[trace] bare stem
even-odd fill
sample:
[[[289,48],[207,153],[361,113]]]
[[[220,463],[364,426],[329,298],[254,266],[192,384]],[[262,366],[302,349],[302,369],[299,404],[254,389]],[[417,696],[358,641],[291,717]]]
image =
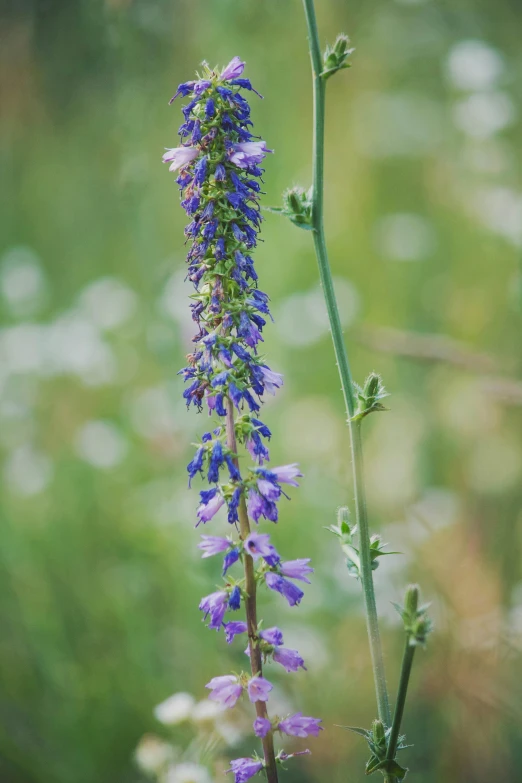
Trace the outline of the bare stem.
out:
[[[262,675],[262,663],[260,650],[257,641],[257,619],[256,586],[253,558],[244,551],[243,557],[245,580],[245,589],[247,596],[245,600],[251,670],[253,676]],[[275,759],[273,736],[273,732],[269,731],[262,741],[266,773],[268,783],[278,783],[277,765]],[[226,424],[227,446],[233,453],[237,455],[237,443],[234,425],[234,413],[232,401],[227,398],[226,403]],[[240,501],[238,511],[241,539],[245,540],[250,533],[250,525],[244,493]],[[255,704],[256,712],[258,717],[268,719],[266,703],[258,700]],[[237,457],[233,460],[237,467],[238,463]]]
[[[323,218],[325,96],[326,83],[322,75],[322,60],[314,4],[313,0],[303,0],[308,29],[308,35],[313,74],[314,100],[313,199],[312,215],[314,244],[327,308],[334,347],[349,423],[355,496],[356,518],[360,539],[361,578],[365,605],[366,617],[379,717],[386,726],[390,726],[391,719],[378,621],[371,563],[370,540],[365,493],[360,422],[351,421],[355,411],[353,384],[326,247]]]

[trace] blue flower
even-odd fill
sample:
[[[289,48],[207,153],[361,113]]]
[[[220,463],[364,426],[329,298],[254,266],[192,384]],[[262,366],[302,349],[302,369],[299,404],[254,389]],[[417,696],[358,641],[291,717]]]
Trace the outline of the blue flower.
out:
[[[239,551],[236,547],[226,554],[224,559],[222,575],[224,576],[229,568],[235,563],[239,560]]]
[[[240,607],[241,599],[241,595],[240,588],[236,585],[231,591],[228,603],[228,607],[232,610],[238,610]]]

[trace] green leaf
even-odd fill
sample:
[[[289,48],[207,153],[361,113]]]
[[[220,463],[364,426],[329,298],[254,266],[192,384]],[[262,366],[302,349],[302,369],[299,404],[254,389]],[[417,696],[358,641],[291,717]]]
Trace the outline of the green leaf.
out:
[[[365,739],[372,738],[372,733],[364,728],[349,726],[343,726],[337,725],[337,727],[345,729],[364,737]]]

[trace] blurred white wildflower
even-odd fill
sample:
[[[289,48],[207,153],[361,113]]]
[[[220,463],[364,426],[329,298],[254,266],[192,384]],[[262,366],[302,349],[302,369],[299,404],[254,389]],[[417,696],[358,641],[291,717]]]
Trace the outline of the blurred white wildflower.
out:
[[[196,723],[212,723],[223,713],[225,708],[220,704],[207,698],[196,703],[193,708],[190,715],[191,720]]]
[[[39,257],[31,248],[20,246],[11,248],[3,255],[0,264],[0,289],[2,296],[13,314],[17,316],[28,316],[36,313],[45,300],[46,284]]]
[[[4,477],[10,488],[14,493],[27,496],[35,495],[43,491],[52,479],[53,471],[53,463],[49,457],[33,448],[30,444],[24,444],[15,449],[7,458],[4,469]]]
[[[102,385],[112,382],[116,376],[116,363],[110,347],[104,342],[95,325],[81,315],[72,310],[58,317],[47,329],[47,355],[44,359],[45,363],[44,370],[45,374],[73,374],[78,376],[85,385],[94,386]]]
[[[477,191],[472,201],[472,206],[474,213],[486,227],[513,243],[517,247],[522,247],[522,194],[506,187],[491,187]]]
[[[504,72],[504,61],[502,55],[494,48],[479,40],[464,40],[453,46],[449,53],[446,66],[448,75],[452,83],[457,89],[473,91],[493,89]]]
[[[174,750],[172,746],[154,735],[145,735],[140,741],[135,751],[135,760],[139,767],[146,773],[160,773],[174,758]]]
[[[498,92],[490,92],[473,94],[455,103],[453,110],[453,118],[457,127],[472,138],[485,139],[490,137],[512,124],[516,117],[515,107],[511,99],[506,93]]]
[[[436,242],[434,230],[430,222],[420,215],[409,213],[398,213],[385,216],[378,221],[375,227],[375,238],[378,250],[384,257],[397,261],[417,261],[429,256],[435,249]]]
[[[106,277],[93,281],[80,292],[78,303],[78,309],[88,317],[100,330],[113,330],[120,326],[133,316],[137,308],[138,298],[134,291],[115,278]]]
[[[166,779],[166,783],[212,783],[212,779],[207,768],[201,765],[189,762],[185,762],[176,765],[169,768]]]
[[[110,469],[119,464],[124,458],[127,452],[127,443],[114,424],[107,421],[93,420],[85,423],[76,435],[75,440],[75,448],[77,453],[81,458],[95,467],[102,469]]]
[[[166,725],[174,725],[180,723],[189,719],[195,704],[195,699],[190,693],[184,692],[178,692],[161,703],[154,708],[154,715],[157,720]]]

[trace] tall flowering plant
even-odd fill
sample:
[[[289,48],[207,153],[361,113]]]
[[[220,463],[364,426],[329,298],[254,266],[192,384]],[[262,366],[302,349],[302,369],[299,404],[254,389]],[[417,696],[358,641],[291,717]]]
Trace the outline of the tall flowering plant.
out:
[[[196,526],[208,524],[223,507],[231,528],[228,536],[202,534],[199,546],[203,558],[223,555],[223,584],[198,604],[211,630],[222,631],[229,645],[239,635],[247,634],[250,671],[216,676],[207,683],[211,699],[231,709],[244,693],[255,708],[254,734],[262,740],[263,754],[231,761],[236,783],[243,783],[264,769],[269,783],[278,781],[277,765],[298,754],[274,753],[274,732],[301,737],[319,735],[321,719],[301,715],[269,716],[267,705],[273,686],[263,675],[263,665],[270,659],[292,673],[306,666],[298,651],[284,647],[283,632],[277,627],[259,628],[256,594],[260,586],[281,594],[291,607],[299,604],[304,595],[297,582],[309,583],[310,559],[283,560],[270,541],[270,535],[252,528],[252,522],[278,522],[278,504],[288,486],[297,486],[301,474],[297,464],[268,468],[270,430],[258,416],[265,392],[273,395],[283,382],[282,376],[270,369],[259,349],[268,311],[268,296],[259,289],[252,255],[260,228],[261,163],[271,150],[251,132],[250,108],[244,92],[256,92],[243,74],[245,64],[236,56],[222,71],[205,68],[198,79],[181,84],[171,102],[178,97],[189,99],[182,109],[184,121],[179,130],[181,145],[166,151],[162,159],[176,175],[189,221],[185,233],[189,244],[187,276],[195,288],[190,307],[198,330],[185,368],[181,372],[187,384],[183,395],[189,408],[205,409],[215,417],[214,428],[204,433],[188,466],[189,484],[199,473],[210,487],[201,491]],[[254,464],[250,467],[240,466],[239,446],[244,448]],[[242,565],[242,575],[231,576],[235,565]],[[234,613],[244,610],[240,620]]]

